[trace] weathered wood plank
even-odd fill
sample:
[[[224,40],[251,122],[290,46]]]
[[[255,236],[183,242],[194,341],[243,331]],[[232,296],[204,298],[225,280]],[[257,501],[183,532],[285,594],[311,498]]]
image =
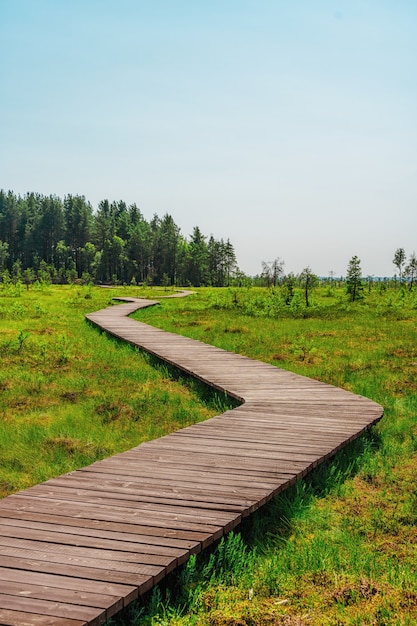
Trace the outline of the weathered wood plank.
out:
[[[120,584],[135,587],[136,593],[129,593],[129,598],[132,600],[152,588],[163,576],[159,575],[155,577],[149,574],[143,574],[127,572],[123,572],[112,569],[98,569],[92,566],[88,566],[82,567],[78,564],[54,562],[34,557],[32,552],[26,552],[24,557],[16,555],[1,555],[1,567],[17,569],[22,570],[22,576],[32,572],[54,574],[61,576],[85,579],[89,581],[104,582],[112,584]]]
[[[2,626],[86,626],[87,622],[83,620],[82,621],[78,620],[58,617],[57,616],[53,617],[43,614],[23,612],[0,607],[0,622]]]
[[[10,595],[6,593],[0,593],[0,607],[11,610],[44,615],[49,618],[66,618],[72,620],[78,620],[82,623],[87,623],[93,626],[99,626],[106,621],[106,612],[96,608],[65,603],[20,596]]]

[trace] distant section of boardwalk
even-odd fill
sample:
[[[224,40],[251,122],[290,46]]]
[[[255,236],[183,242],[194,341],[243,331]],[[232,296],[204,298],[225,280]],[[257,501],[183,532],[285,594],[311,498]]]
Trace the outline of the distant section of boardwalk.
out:
[[[140,347],[241,401],[242,405],[221,415],[16,494],[0,500],[0,624],[20,626],[31,625],[78,626],[100,624],[161,580],[166,574],[233,528],[246,516],[329,457],[380,419],[383,413],[382,407],[367,399],[328,385],[180,336],[162,331],[128,318],[129,313],[154,302],[131,299],[126,303],[87,315],[90,321],[113,335]]]

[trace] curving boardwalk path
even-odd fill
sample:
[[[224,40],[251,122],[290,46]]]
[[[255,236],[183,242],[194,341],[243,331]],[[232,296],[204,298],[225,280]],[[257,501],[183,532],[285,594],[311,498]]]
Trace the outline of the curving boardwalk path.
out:
[[[246,516],[354,439],[382,417],[382,407],[363,397],[194,340],[156,329],[127,317],[131,312],[156,303],[146,300],[126,299],[125,303],[87,315],[90,321],[110,333],[140,347],[240,400],[242,405],[221,415],[13,495],[0,500],[0,624],[20,626],[31,625],[77,626],[101,624],[138,596],[148,590],[177,566],[234,527]]]

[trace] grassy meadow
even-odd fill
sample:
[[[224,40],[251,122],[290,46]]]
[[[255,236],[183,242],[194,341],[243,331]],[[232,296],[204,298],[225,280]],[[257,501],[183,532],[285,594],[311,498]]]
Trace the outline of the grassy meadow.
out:
[[[138,319],[365,395],[385,406],[385,416],[376,427],[253,515],[217,546],[194,558],[153,592],[121,613],[112,623],[116,626],[162,625],[240,626],[251,625],[412,625],[417,623],[417,489],[415,479],[417,455],[417,296],[405,288],[372,289],[361,302],[349,303],[342,288],[330,286],[316,289],[307,309],[299,292],[289,306],[281,289],[270,291],[258,288],[200,289],[185,299],[162,300],[160,305],[134,314]],[[167,292],[136,287],[108,289],[83,286],[0,287],[0,416],[0,494],[7,494],[218,413],[225,401],[188,379],[173,379],[169,369],[156,365],[139,351],[106,336],[84,321],[84,314],[109,305],[113,296],[124,295],[158,298]]]
[[[207,394],[206,389],[189,379],[186,385],[170,379],[164,366],[154,367],[149,358],[132,347],[102,333],[85,320],[85,314],[112,304],[112,297],[121,294],[123,290],[94,288],[83,286],[35,286],[26,291],[25,287],[10,285],[0,291],[0,497],[6,495],[139,444],[218,413],[218,404],[222,400]]]

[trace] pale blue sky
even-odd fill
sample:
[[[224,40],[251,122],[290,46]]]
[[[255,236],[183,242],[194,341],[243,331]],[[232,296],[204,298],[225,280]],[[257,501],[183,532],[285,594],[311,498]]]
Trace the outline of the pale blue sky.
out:
[[[344,274],[349,260],[355,253],[361,259],[363,274],[393,275],[392,258],[397,247],[404,247],[408,255],[417,248],[417,3],[413,0],[255,0],[171,0],[0,0],[0,188],[60,195],[83,194],[96,207],[100,199],[136,201],[147,219],[169,212],[187,237],[196,224],[208,235],[232,239],[241,268],[250,275],[261,272],[261,262],[283,257],[286,271],[300,272],[307,264],[319,275]]]

